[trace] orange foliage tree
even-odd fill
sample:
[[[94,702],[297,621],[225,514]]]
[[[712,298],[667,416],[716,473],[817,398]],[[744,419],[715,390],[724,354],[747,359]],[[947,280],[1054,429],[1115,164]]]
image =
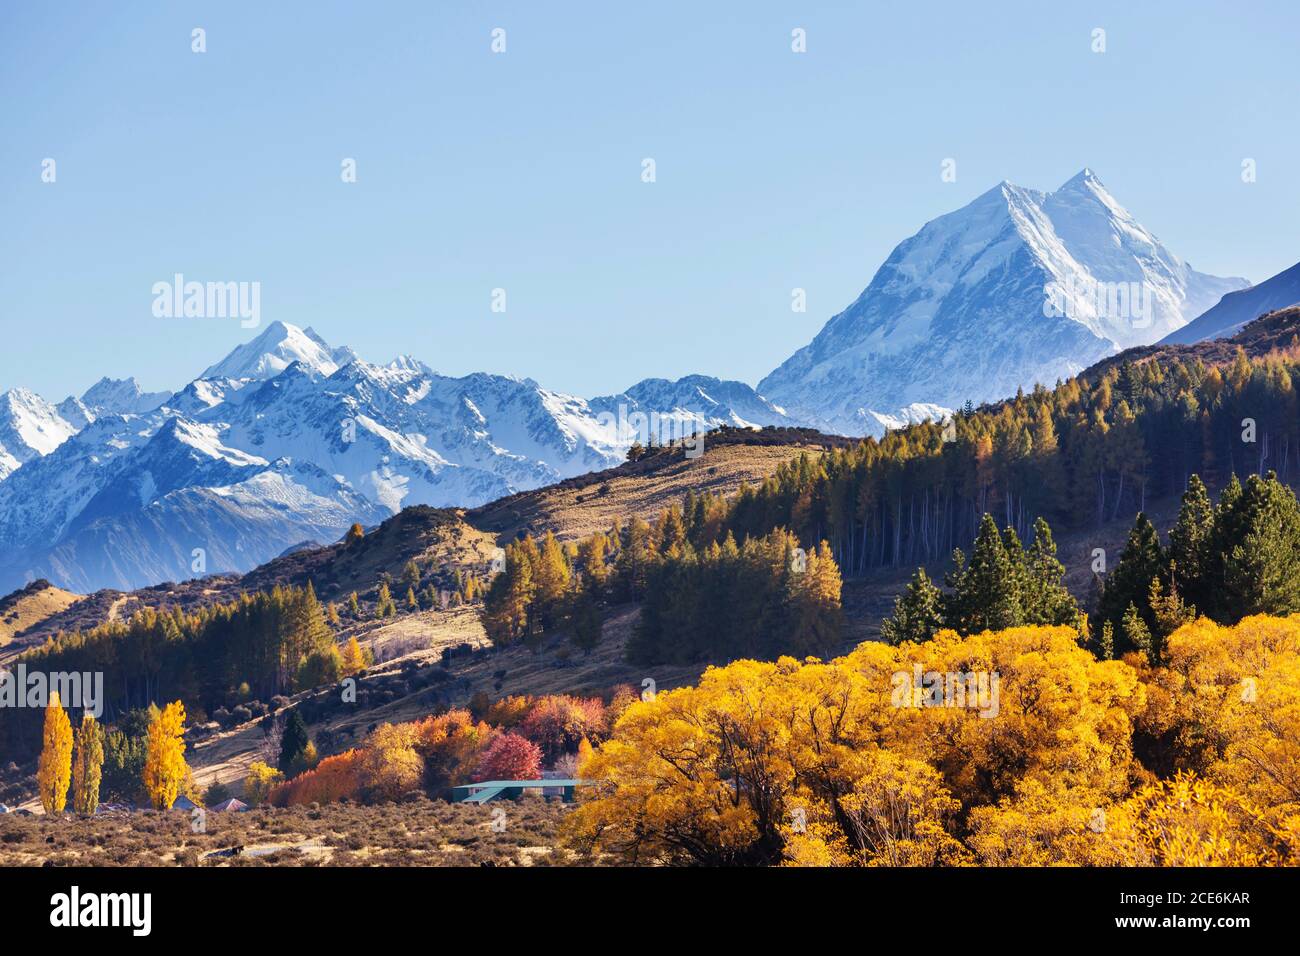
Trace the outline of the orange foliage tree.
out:
[[[275,806],[285,807],[316,802],[324,803],[337,801],[344,798],[355,799],[360,793],[363,779],[362,770],[365,755],[361,750],[354,749],[324,758],[315,767],[276,787],[271,791],[268,802]]]

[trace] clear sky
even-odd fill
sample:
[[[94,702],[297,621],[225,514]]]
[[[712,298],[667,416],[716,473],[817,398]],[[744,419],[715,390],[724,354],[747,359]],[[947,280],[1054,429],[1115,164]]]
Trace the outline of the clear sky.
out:
[[[231,319],[155,319],[151,287],[178,272],[198,281],[260,281],[262,320],[303,324],[375,361],[411,353],[442,373],[507,372],[583,396],[615,392],[642,378],[701,372],[755,383],[851,302],[897,242],[1003,179],[1050,191],[1086,165],[1167,246],[1202,271],[1261,280],[1300,260],[1299,7],[1293,2],[704,3],[294,2],[252,2],[0,2],[0,389],[23,384],[56,401],[105,375],[137,377],[146,388],[179,387],[254,332]],[[807,313],[790,311],[793,287],[807,289]],[[957,159],[957,182],[941,182],[940,162]],[[792,29],[806,29],[807,53],[791,52]],[[207,53],[191,52],[192,28],[205,29]],[[490,311],[492,289],[506,289],[506,313]],[[356,159],[357,183],[341,182],[341,162]],[[1242,183],[1242,159],[1256,160],[1257,182]],[[505,29],[506,53],[491,52],[492,29]],[[655,159],[657,182],[642,183],[643,158]],[[56,160],[55,183],[41,182],[43,159]],[[1095,27],[1106,29],[1106,52],[1092,52]]]

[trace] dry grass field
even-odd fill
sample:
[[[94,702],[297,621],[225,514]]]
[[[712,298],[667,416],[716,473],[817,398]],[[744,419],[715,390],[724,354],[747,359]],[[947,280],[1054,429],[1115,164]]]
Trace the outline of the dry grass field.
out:
[[[711,446],[706,438],[703,454],[691,460],[677,454],[668,465],[644,470],[625,467],[596,475],[585,476],[531,492],[505,498],[466,513],[466,519],[476,528],[497,534],[505,542],[526,532],[538,535],[552,530],[562,540],[577,539],[609,528],[616,518],[623,523],[635,516],[650,521],[671,504],[680,502],[690,490],[731,495],[745,482],[756,484],[776,471],[777,467],[804,452],[817,457],[825,448],[814,443],[759,445],[734,443]]]
[[[17,645],[6,656],[6,648],[20,635],[51,617],[64,611],[83,600],[82,596],[53,586],[38,588],[33,586],[13,593],[0,601],[0,663],[13,654],[27,648],[26,642]]]

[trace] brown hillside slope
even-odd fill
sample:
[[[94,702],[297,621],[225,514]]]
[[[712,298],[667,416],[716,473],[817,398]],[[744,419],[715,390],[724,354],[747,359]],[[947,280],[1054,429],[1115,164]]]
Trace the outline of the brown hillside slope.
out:
[[[636,516],[650,521],[672,503],[679,503],[688,491],[733,494],[744,482],[757,483],[774,473],[778,466],[805,452],[815,457],[832,447],[855,444],[856,440],[823,435],[808,429],[765,429],[760,432],[729,429],[707,435],[701,455],[689,460],[677,449],[661,449],[638,461],[602,472],[585,475],[534,491],[517,494],[466,512],[465,518],[472,526],[498,535],[503,543],[528,532],[536,536],[552,530],[560,539],[575,539],[609,528],[616,517],[622,523]]]
[[[322,599],[343,603],[352,590],[371,598],[383,573],[397,580],[409,559],[435,574],[437,587],[450,589],[456,570],[485,572],[496,548],[526,530],[540,535],[551,529],[563,539],[573,539],[634,515],[650,519],[690,490],[732,493],[745,481],[758,482],[800,453],[820,454],[824,449],[853,442],[804,429],[724,430],[707,436],[702,456],[687,460],[680,449],[659,449],[639,460],[532,491],[519,493],[471,511],[414,505],[369,530],[361,541],[293,551],[242,575],[224,575],[178,583],[166,583],[128,593],[100,591],[71,606],[52,608],[40,621],[29,623],[9,655],[38,644],[60,630],[87,629],[105,621],[126,617],[143,607],[187,609],[235,597],[239,593],[311,581]]]
[[[0,662],[6,658],[6,650],[17,638],[20,642],[14,648],[25,647],[29,644],[23,638],[31,629],[38,629],[43,622],[83,600],[82,596],[53,586],[47,581],[42,579],[33,582],[24,588],[0,599]]]
[[[1154,360],[1198,358],[1208,365],[1225,365],[1232,362],[1238,349],[1243,349],[1250,358],[1261,358],[1277,352],[1286,352],[1300,347],[1300,306],[1293,306],[1260,316],[1231,337],[1188,345],[1170,344],[1134,347],[1102,360],[1080,374],[1084,378],[1095,379],[1096,375],[1125,362],[1140,363]]]

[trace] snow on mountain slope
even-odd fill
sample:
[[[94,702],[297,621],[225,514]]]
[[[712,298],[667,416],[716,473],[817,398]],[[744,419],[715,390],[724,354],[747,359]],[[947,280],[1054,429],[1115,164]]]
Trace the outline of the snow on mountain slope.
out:
[[[1223,279],[1198,273],[1167,250],[1111,197],[1087,168],[1050,195],[1003,182],[959,210],[937,218],[896,247],[857,300],[827,323],[814,339],[759,383],[758,391],[796,417],[848,434],[879,434],[883,419],[906,418],[899,410],[919,402],[949,408],[1003,397],[1037,382],[1052,383],[1121,348],[1155,341],[1246,280]]]
[[[74,434],[77,428],[62,417],[56,408],[35,393],[23,388],[14,388],[0,395],[0,482],[28,461],[49,454]]]
[[[157,408],[173,396],[169,391],[144,393],[134,378],[115,380],[105,377],[89,389],[81,398],[82,404],[98,416],[105,414],[144,414]]]
[[[82,526],[52,547],[7,569],[0,565],[0,576],[32,576],[65,581],[70,589],[84,593],[106,586],[125,590],[153,582],[202,576],[200,571],[249,570],[281,554],[290,542],[338,540],[341,529],[356,521],[371,526],[390,514],[312,466],[277,461],[272,468],[235,484],[211,488],[197,487],[175,490],[142,509],[102,517]]]
[[[912,403],[892,415],[876,412],[868,413],[882,431],[891,430],[900,430],[908,426],[926,421],[942,422],[952,415],[954,410],[927,403]]]
[[[207,572],[246,571],[302,540],[334,541],[355,521],[372,524],[408,505],[470,506],[620,463],[636,435],[619,432],[618,411],[716,425],[792,424],[791,419],[744,384],[691,375],[677,382],[649,379],[618,395],[588,401],[544,388],[532,380],[480,373],[457,377],[440,375],[409,356],[382,366],[361,360],[348,348],[334,348],[311,331],[276,322],[176,393],[142,394],[134,381],[102,381],[81,397],[64,403],[79,425],[52,415],[67,434],[50,436],[0,486],[0,593],[41,575],[69,588],[133,587],[192,576],[191,551],[204,548]]]
[[[1165,337],[1160,344],[1187,344],[1232,336],[1245,325],[1261,315],[1300,303],[1300,262],[1284,271],[1252,287],[1227,294],[1217,303],[1188,324]]]
[[[116,380],[105,377],[90,388],[80,397],[70,396],[57,406],[60,415],[78,430],[100,417],[107,415],[140,415],[155,410],[172,398],[173,394],[169,391],[145,393],[134,378]]]
[[[48,455],[32,460],[0,484],[0,551],[23,551],[28,548],[46,546],[60,538],[89,504],[122,472],[128,469],[140,449],[147,445],[162,423],[162,417],[106,416],[93,422]],[[0,581],[1,591],[6,582]]]
[[[333,351],[312,329],[301,329],[278,321],[271,324],[257,338],[235,349],[222,361],[210,367],[201,375],[200,379],[267,379],[277,375],[295,362],[299,362],[325,375],[332,374],[339,366]]]
[[[652,412],[685,424],[700,422],[709,429],[724,425],[739,427],[790,426],[798,424],[779,407],[766,400],[747,384],[701,375],[690,375],[674,381],[655,378],[645,379],[620,394],[592,399],[589,405],[593,411],[617,416],[621,407],[626,416],[638,411],[647,415]]]

